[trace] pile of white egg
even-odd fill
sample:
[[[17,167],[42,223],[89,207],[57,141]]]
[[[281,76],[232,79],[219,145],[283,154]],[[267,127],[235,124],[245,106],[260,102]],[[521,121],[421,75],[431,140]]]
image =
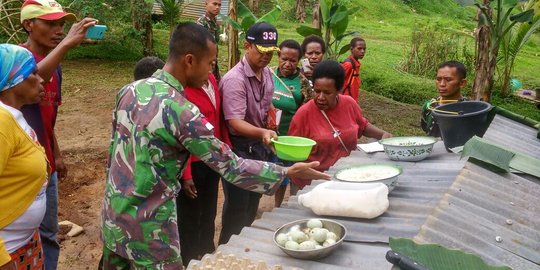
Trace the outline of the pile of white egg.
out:
[[[281,233],[276,236],[276,242],[281,246],[291,250],[311,250],[318,249],[329,246],[334,245],[338,239],[338,236],[334,233],[323,227],[323,223],[318,219],[310,219],[307,223],[307,228],[303,229],[292,230],[287,233]]]

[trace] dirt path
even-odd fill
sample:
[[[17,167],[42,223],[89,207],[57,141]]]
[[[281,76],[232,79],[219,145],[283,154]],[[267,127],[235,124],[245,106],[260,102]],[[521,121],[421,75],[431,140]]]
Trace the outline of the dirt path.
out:
[[[64,240],[62,246],[59,269],[96,269],[101,254],[100,227],[100,213],[103,195],[107,152],[110,136],[111,116],[115,95],[119,88],[131,80],[133,63],[123,63],[89,60],[80,60],[76,61],[66,61],[63,65],[64,77],[63,100],[56,128],[61,149],[69,169],[69,177],[63,182],[59,183],[60,209],[59,220],[69,220],[84,227],[85,232],[77,237]],[[420,107],[400,104],[371,94],[361,94],[362,107],[372,122],[390,131],[415,128],[418,126],[416,116]],[[274,205],[273,197],[264,196],[259,211],[270,211]],[[223,202],[223,196],[221,192],[218,199],[218,214],[216,232],[220,229],[221,206]]]

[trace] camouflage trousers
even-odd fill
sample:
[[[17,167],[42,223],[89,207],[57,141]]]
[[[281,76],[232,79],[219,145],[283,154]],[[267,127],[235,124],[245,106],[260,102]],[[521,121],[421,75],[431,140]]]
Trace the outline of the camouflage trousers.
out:
[[[99,270],[163,270],[180,270],[184,269],[181,260],[172,263],[170,262],[164,263],[146,264],[142,265],[137,262],[122,257],[104,246],[103,249],[103,255],[98,267]]]

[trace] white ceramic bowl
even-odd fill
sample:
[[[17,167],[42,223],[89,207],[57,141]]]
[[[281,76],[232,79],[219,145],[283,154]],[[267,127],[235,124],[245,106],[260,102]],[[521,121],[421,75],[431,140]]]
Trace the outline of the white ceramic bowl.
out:
[[[360,183],[372,183],[379,182],[383,183],[388,186],[389,192],[392,191],[397,184],[397,180],[398,176],[402,173],[402,168],[399,166],[391,164],[365,164],[342,169],[335,173],[335,178],[340,181]]]
[[[384,151],[388,157],[392,160],[401,161],[419,161],[424,159],[430,155],[433,149],[433,145],[437,142],[437,138],[433,137],[421,136],[410,136],[406,137],[394,137],[380,140],[379,143],[383,145]]]
[[[307,228],[307,223],[310,219],[304,219],[291,222],[284,225],[279,228],[275,232],[273,236],[274,243],[283,251],[290,256],[295,258],[309,260],[314,260],[323,258],[329,255],[341,245],[347,233],[346,228],[342,224],[337,222],[333,220],[325,219],[321,219],[317,218],[322,222],[324,228],[328,229],[330,232],[334,232],[337,235],[338,239],[335,244],[325,247],[319,249],[309,250],[296,250],[288,249],[278,244],[276,240],[277,235],[281,233],[287,233],[294,230],[302,230]]]

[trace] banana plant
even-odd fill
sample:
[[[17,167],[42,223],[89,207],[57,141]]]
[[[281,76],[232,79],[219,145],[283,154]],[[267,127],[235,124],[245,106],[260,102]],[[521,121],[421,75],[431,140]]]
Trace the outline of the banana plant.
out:
[[[167,24],[169,27],[169,35],[171,35],[175,28],[179,18],[185,1],[183,0],[157,0],[157,2],[161,8],[163,12],[163,16],[164,20]]]
[[[304,37],[313,34],[323,37],[327,48],[326,57],[328,59],[335,60],[342,54],[346,52],[351,48],[347,41],[345,45],[341,46],[342,41],[347,37],[360,35],[358,31],[346,32],[349,24],[349,16],[357,12],[359,7],[349,8],[341,4],[339,0],[319,0],[322,20],[321,21],[321,28],[316,28],[305,25],[302,25],[295,30]]]
[[[507,35],[517,23],[531,23],[534,16],[534,9],[531,8],[513,15],[514,10],[518,5],[518,0],[483,0],[482,3],[476,3],[479,13],[476,44],[475,79],[473,85],[473,95],[475,99],[490,102],[499,51],[502,42]],[[492,9],[491,2],[496,2],[496,7]]]
[[[281,6],[277,5],[271,10],[269,12],[258,18],[242,1],[238,1],[237,10],[237,21],[233,20],[227,16],[219,15],[221,20],[226,24],[224,25],[229,25],[239,32],[240,38],[239,40],[245,40],[245,33],[249,28],[252,25],[259,22],[266,22],[271,24],[275,24],[278,20],[281,15],[282,11]]]
[[[507,35],[502,39],[501,46],[500,55],[498,59],[498,75],[502,94],[506,95],[510,94],[510,81],[515,61],[519,52],[528,41],[534,32],[535,33],[540,27],[540,1],[536,0],[529,0],[522,5],[522,10],[530,12],[533,11],[534,15],[531,21],[524,23],[520,23],[511,28]]]

